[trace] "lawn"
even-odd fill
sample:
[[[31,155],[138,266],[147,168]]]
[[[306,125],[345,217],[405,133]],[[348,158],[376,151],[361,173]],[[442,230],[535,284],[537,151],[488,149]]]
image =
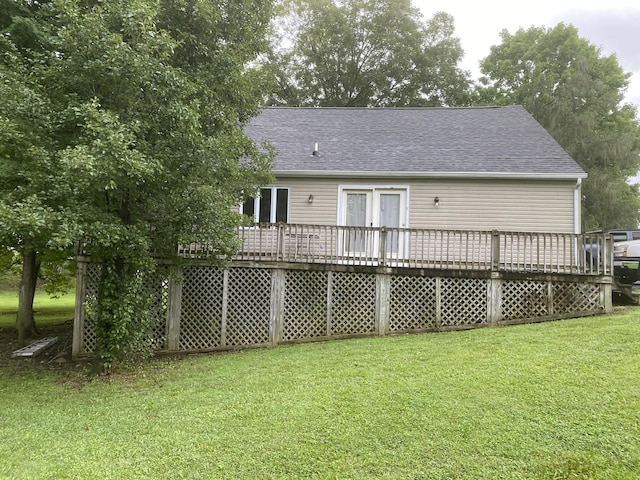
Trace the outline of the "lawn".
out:
[[[51,371],[9,365],[0,379],[0,403],[3,409],[0,427],[0,478],[15,479],[301,479],[640,479],[640,309],[627,307],[623,314],[472,331],[359,339],[186,357],[179,359],[158,358],[140,368],[111,376],[89,379],[74,371]]]
[[[53,324],[57,324],[61,322],[73,319],[74,313],[75,292],[72,291],[58,298],[52,298],[43,291],[37,289],[34,301],[34,317],[38,326]],[[18,292],[17,291],[0,291],[0,328],[12,327],[15,326],[17,310],[18,310]]]

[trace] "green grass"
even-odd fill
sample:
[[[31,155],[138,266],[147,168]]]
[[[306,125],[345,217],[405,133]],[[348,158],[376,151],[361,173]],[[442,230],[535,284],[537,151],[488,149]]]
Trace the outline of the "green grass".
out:
[[[59,323],[73,319],[74,313],[75,292],[70,292],[58,298],[52,298],[43,291],[37,290],[34,302],[34,316],[37,325],[46,325]],[[18,292],[17,291],[4,291],[0,292],[0,328],[7,327],[14,327],[18,308]]]
[[[640,479],[640,319],[637,308],[627,308],[624,314],[504,328],[341,341],[188,357],[178,360],[159,358],[139,369],[92,380],[77,374],[11,367],[0,378],[0,478],[23,479],[299,479]]]

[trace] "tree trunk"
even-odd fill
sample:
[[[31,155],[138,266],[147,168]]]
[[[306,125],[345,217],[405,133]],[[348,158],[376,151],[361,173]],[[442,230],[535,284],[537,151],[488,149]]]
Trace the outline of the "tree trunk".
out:
[[[27,336],[33,336],[38,334],[33,313],[33,304],[35,293],[38,269],[38,265],[35,251],[28,251],[23,253],[23,262],[21,282],[19,292],[19,305],[16,323],[16,327],[18,334],[18,343],[20,347],[25,346]]]

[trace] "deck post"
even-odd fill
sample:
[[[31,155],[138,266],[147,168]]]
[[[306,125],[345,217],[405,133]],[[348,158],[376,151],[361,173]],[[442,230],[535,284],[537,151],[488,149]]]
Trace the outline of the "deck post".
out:
[[[382,336],[386,335],[389,331],[390,305],[390,293],[391,275],[379,273],[376,276],[376,293],[375,316],[376,331]]]
[[[228,268],[223,271],[223,286],[222,297],[221,316],[220,346],[226,346],[227,342],[226,338],[227,334],[227,323],[228,309],[229,287],[229,270]]]
[[[612,293],[612,283],[604,283],[600,284],[601,305],[605,306],[604,307],[604,311],[609,314],[613,312]]]
[[[386,256],[387,248],[386,249],[387,241],[387,236],[388,232],[386,227],[382,227],[379,234],[379,248],[378,257],[380,266],[387,266]]]
[[[499,321],[501,320],[501,293],[503,281],[499,272],[491,272],[491,275],[488,281],[487,296],[487,323],[491,326],[497,326]]]
[[[328,270],[327,275],[327,280],[326,303],[326,335],[328,338],[331,334],[332,328],[332,301],[333,279],[333,272]]]
[[[74,322],[72,345],[72,359],[76,359],[81,352],[84,338],[84,330],[85,316],[84,305],[86,294],[86,282],[87,262],[83,259],[78,258],[77,264],[76,285],[75,301]]]
[[[500,266],[500,233],[494,230],[492,233],[491,242],[491,271],[498,271]]]
[[[602,242],[603,248],[603,255],[602,255],[604,259],[603,263],[604,265],[603,269],[602,274],[607,275],[613,275],[614,271],[613,260],[613,237],[607,234]]]
[[[435,279],[435,326],[438,330],[442,325],[442,277],[438,275]]]
[[[276,257],[276,261],[284,261],[285,249],[285,231],[283,223],[277,223],[277,236]]]
[[[169,270],[168,299],[166,324],[167,340],[167,350],[178,350],[179,346],[180,332],[181,309],[182,289],[182,268],[177,265],[172,265]]]
[[[275,346],[281,341],[282,337],[285,291],[286,285],[286,277],[285,270],[280,268],[276,268],[272,270],[271,280],[271,305],[270,310],[269,343],[274,346]]]

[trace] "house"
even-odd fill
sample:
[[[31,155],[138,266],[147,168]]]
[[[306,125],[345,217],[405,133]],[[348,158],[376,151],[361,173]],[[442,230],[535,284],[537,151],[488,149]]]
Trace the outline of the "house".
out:
[[[331,225],[470,230],[488,230],[572,233],[580,233],[581,183],[587,174],[522,106],[447,108],[301,108],[281,107],[267,108],[247,125],[246,133],[258,142],[266,139],[274,146],[277,153],[273,170],[277,180],[274,184],[262,190],[260,197],[246,201],[241,210],[258,221]]]
[[[358,336],[463,329],[557,319],[611,312],[612,259],[610,238],[602,234],[580,234],[581,181],[587,174],[521,106],[470,108],[268,108],[246,126],[246,133],[259,143],[266,138],[277,150],[274,168],[276,181],[240,207],[243,213],[266,225],[238,227],[239,249],[227,266],[207,263],[200,255],[208,249],[207,241],[181,246],[182,263],[164,262],[147,286],[154,296],[154,343],[166,351],[209,351]],[[87,255],[79,255],[73,357],[95,351],[97,336],[82,307],[93,299],[100,271]],[[601,253],[596,261],[589,253],[595,249]]]

